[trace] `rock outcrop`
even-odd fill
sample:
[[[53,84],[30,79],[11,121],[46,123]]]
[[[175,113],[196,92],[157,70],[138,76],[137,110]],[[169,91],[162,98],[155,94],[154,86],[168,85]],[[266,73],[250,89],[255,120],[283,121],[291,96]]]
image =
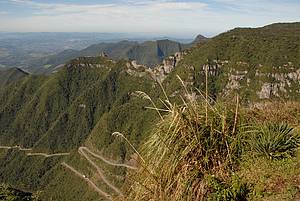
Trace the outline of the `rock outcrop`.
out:
[[[211,80],[217,79],[221,71],[223,71],[225,68],[227,72],[222,72],[223,83],[225,87],[221,89],[220,95],[227,95],[233,92],[235,93],[239,91],[252,91],[257,97],[257,99],[284,98],[288,98],[295,95],[300,93],[299,85],[300,87],[300,68],[294,66],[292,62],[289,62],[280,66],[273,66],[271,70],[259,63],[255,68],[255,72],[251,71],[250,63],[243,61],[232,62],[227,60],[214,60],[209,62],[211,64],[203,65],[201,69],[202,76],[205,76],[205,71],[208,70],[208,76],[214,78]],[[202,87],[204,84],[202,82]]]
[[[153,79],[159,82],[162,82],[167,76],[167,75],[171,73],[174,68],[178,65],[178,61],[179,63],[183,58],[186,53],[184,52],[178,52],[173,55],[168,57],[169,58],[164,59],[162,64],[161,65],[157,65],[152,71],[151,69],[151,74]]]
[[[138,77],[142,77],[148,74],[150,75],[152,79],[158,82],[163,82],[163,81],[172,71],[178,64],[179,61],[181,61],[186,53],[182,52],[178,52],[173,55],[163,60],[162,64],[158,65],[153,68],[151,68],[145,65],[138,64],[135,60],[127,62],[126,67],[126,72],[131,75],[134,76]]]

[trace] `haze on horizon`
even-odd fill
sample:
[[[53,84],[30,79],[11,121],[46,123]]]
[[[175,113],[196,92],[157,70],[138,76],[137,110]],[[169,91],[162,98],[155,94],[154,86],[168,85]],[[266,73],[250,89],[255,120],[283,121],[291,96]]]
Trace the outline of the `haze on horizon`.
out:
[[[256,27],[278,22],[291,22],[300,21],[300,0],[143,0],[139,1],[131,0],[67,0],[63,1],[55,0],[0,0],[0,32],[107,32],[130,33],[144,33],[150,35],[160,35],[178,37],[193,37],[198,34],[203,34],[207,36],[212,36],[236,27]]]

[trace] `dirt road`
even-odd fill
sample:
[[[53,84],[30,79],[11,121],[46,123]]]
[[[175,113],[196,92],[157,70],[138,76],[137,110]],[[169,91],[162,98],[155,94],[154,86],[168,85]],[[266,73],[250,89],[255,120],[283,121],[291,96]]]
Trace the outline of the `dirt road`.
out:
[[[51,157],[60,156],[67,156],[71,154],[69,153],[57,153],[53,154],[39,153],[28,153],[25,155],[30,156],[42,156],[47,158]]]
[[[103,191],[99,188],[97,186],[95,183],[85,176],[80,172],[76,170],[76,169],[69,165],[64,162],[60,164],[62,165],[73,172],[74,174],[90,184],[91,187],[97,192],[98,192],[98,194],[108,199],[108,200],[112,200],[112,197],[107,193]]]
[[[112,184],[111,183],[104,175],[102,170],[98,167],[99,166],[95,164],[90,157],[86,154],[84,150],[88,150],[88,148],[86,147],[80,147],[78,150],[79,154],[83,156],[97,171],[98,174],[103,181],[105,183],[117,193],[122,196],[123,195],[121,191],[116,187]]]
[[[93,152],[86,147],[81,147],[78,149],[84,150],[93,156],[97,158],[110,165],[119,167],[123,167],[134,170],[138,170],[137,169],[136,167],[125,164],[119,163],[112,161],[109,160],[100,155]]]

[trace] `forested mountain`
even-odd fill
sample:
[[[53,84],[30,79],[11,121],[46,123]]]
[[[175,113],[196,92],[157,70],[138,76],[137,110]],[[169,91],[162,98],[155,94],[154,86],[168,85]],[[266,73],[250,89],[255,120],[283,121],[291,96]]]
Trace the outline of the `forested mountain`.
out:
[[[78,54],[79,51],[95,44],[98,44],[98,50],[90,52],[88,56],[94,56],[100,53],[101,49],[111,49],[107,46],[118,46],[118,42],[126,40],[135,41],[138,43],[142,43],[145,41],[165,40],[167,37],[158,37],[142,34],[110,33],[68,32],[28,32],[24,33],[4,32],[0,32],[0,68],[12,68],[16,67],[31,72],[35,72],[39,71],[39,73],[51,72],[55,66],[51,66],[52,68],[47,70],[50,66],[49,65],[55,65],[64,64],[70,60],[82,55]],[[193,39],[188,39],[170,38],[171,40],[180,42],[181,43],[188,43]],[[122,44],[118,49],[120,52],[123,47]],[[77,54],[72,56],[71,52],[75,52]],[[124,56],[123,58],[128,58]]]
[[[149,36],[145,36],[137,34],[133,34],[129,35],[124,33],[94,33],[58,32],[26,32],[22,33],[6,32],[0,32],[0,67],[4,67],[11,68],[16,67],[24,69],[30,70],[30,64],[39,61],[41,59],[60,52],[71,49],[76,50],[80,50],[85,48],[93,44],[105,42],[110,43],[117,42],[122,40],[129,39],[139,41],[143,41],[148,40],[153,38]]]
[[[144,107],[146,102],[132,96],[131,93],[137,90],[150,91],[157,87],[150,76],[142,77],[129,76],[127,72],[126,61],[114,62],[102,57],[82,58],[72,61],[58,73],[50,76],[43,76],[29,75],[9,85],[1,91],[1,111],[0,115],[1,133],[0,141],[2,145],[14,146],[18,143],[21,147],[32,148],[36,152],[52,153],[63,152],[73,153],[76,158],[75,150],[90,138],[102,143],[93,143],[96,148],[119,158],[124,158],[127,154],[124,142],[111,137],[113,130],[128,133],[128,138],[138,144],[145,135],[154,116],[150,111],[145,111]],[[73,182],[72,175],[67,175],[60,163],[66,160],[66,157],[54,157],[49,159],[42,157],[26,157],[25,152],[14,149],[1,152],[1,181],[13,184],[24,190],[34,191],[47,188],[56,188],[58,183],[70,177]],[[72,192],[64,193],[58,192],[53,194],[46,193],[46,197],[56,200],[80,199]],[[93,193],[81,196],[83,200],[95,196]],[[71,156],[70,161],[75,159]],[[54,192],[52,189],[47,192]],[[59,176],[56,174],[64,174]],[[88,189],[88,185],[84,189]]]
[[[231,100],[236,93],[240,94],[242,105],[249,105],[265,100],[283,99],[290,100],[300,100],[300,23],[291,23],[287,24],[275,24],[256,29],[238,28],[219,35],[205,42],[201,43],[167,59],[153,70],[121,58],[134,59],[146,64],[153,61],[157,64],[167,56],[182,50],[182,45],[171,41],[159,41],[140,44],[124,41],[117,44],[103,44],[92,46],[79,52],[75,51],[64,52],[62,58],[56,57],[50,63],[62,64],[65,58],[79,57],[68,62],[55,73],[50,75],[32,75],[13,69],[12,78],[5,82],[0,90],[0,146],[5,146],[0,151],[0,181],[10,184],[19,189],[32,192],[41,191],[42,200],[99,200],[99,195],[86,182],[60,164],[65,162],[84,172],[85,177],[92,179],[101,189],[114,195],[118,194],[96,175],[89,163],[77,152],[80,145],[99,150],[104,157],[127,164],[135,158],[136,153],[121,136],[112,136],[113,131],[123,133],[132,146],[137,147],[149,137],[156,124],[160,119],[153,107],[147,96],[139,91],[146,92],[158,107],[170,106],[164,102],[164,92],[155,80],[160,80],[171,101],[180,101],[185,95],[184,88],[177,75],[181,77],[187,90],[197,99],[201,97],[197,90],[205,91],[205,73],[207,69],[209,92],[213,100]],[[126,168],[111,166],[98,159],[103,171],[116,187],[126,190]],[[64,153],[71,154],[46,157],[41,155],[31,156],[27,153],[45,153],[49,154]],[[93,53],[97,55],[103,51],[115,59],[103,56],[83,57]]]
[[[278,98],[299,99],[300,63],[300,40],[299,36],[300,30],[300,23],[292,23],[288,24],[275,24],[256,29],[246,28],[237,28],[228,32],[219,35],[205,43],[199,44],[198,46],[191,49],[184,59],[181,64],[174,73],[178,73],[191,81],[195,87],[199,87],[203,89],[205,78],[204,80],[205,69],[204,65],[208,64],[208,69],[210,76],[210,85],[213,96],[220,95],[227,95],[231,92],[239,92],[245,101],[249,101],[273,98]]]
[[[202,35],[197,35],[197,36],[192,43],[193,44],[195,44],[205,42],[208,40],[210,40]]]
[[[163,59],[175,53],[184,50],[181,44],[177,42],[168,40],[158,40],[156,41],[148,41],[140,43],[133,41],[122,41],[115,43],[103,43],[92,45],[80,51],[76,50],[66,50],[57,54],[50,56],[34,62],[28,67],[34,72],[45,73],[53,72],[56,67],[60,67],[68,61],[77,57],[82,56],[96,56],[105,53],[109,58],[116,59],[125,59],[136,60],[140,64],[146,65],[149,67],[153,67],[156,65],[162,63]],[[185,48],[188,45],[184,45]]]

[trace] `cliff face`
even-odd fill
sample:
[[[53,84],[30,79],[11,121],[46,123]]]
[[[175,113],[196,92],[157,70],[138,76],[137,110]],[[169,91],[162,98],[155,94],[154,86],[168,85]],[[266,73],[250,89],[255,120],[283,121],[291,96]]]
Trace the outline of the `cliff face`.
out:
[[[153,79],[158,82],[163,82],[167,76],[171,73],[181,60],[184,58],[185,52],[177,52],[173,55],[168,57],[169,58],[164,59],[161,65],[157,65],[154,69],[150,71]]]
[[[296,86],[300,86],[300,69],[298,68],[294,68],[291,62],[288,64],[284,65],[287,70],[288,68],[288,72],[266,73],[260,73],[259,70],[256,74],[256,77],[261,78],[265,77],[272,81],[273,82],[266,82],[262,83],[262,85],[261,90],[256,94],[258,95],[260,99],[268,99],[272,97],[282,97],[282,96],[287,98],[294,94],[300,94],[300,89]]]
[[[296,100],[300,99],[300,81],[299,77],[300,67],[300,23],[292,23],[288,24],[276,24],[254,29],[243,29],[239,28],[219,35],[203,44],[200,44],[190,49],[189,52],[179,64],[176,69],[176,73],[193,84],[192,86],[205,91],[205,66],[208,65],[208,72],[209,90],[213,97],[224,97],[239,93],[242,98],[247,102],[265,100],[263,99],[279,98]]]
[[[163,61],[160,65],[156,65],[154,68],[150,68],[147,66],[138,64],[136,60],[127,63],[127,73],[134,76],[141,77],[148,75],[150,75],[153,80],[153,81],[162,83],[167,77],[176,67],[180,61],[184,58],[185,52],[177,52],[173,55],[172,55],[165,59]]]
[[[140,64],[136,61],[129,62],[127,72],[132,75],[139,77],[150,75],[154,81],[163,82],[171,72],[180,75],[189,87],[204,90],[205,84],[205,71],[208,71],[209,90],[213,97],[224,97],[239,93],[246,102],[257,101],[274,98],[295,99],[300,99],[300,23],[292,23],[290,24],[277,24],[255,29],[236,29],[220,35],[210,40],[205,43],[199,44],[190,49],[178,52],[164,59],[161,64],[157,65],[152,69],[145,65]]]
[[[191,87],[203,88],[205,84],[205,72],[207,67],[209,81],[215,97],[229,96],[230,94],[239,93],[247,100],[252,101],[257,101],[266,99],[277,98],[296,99],[300,98],[300,67],[293,62],[288,60],[280,65],[276,65],[262,64],[259,61],[255,63],[251,61],[247,57],[243,60],[227,59],[223,60],[219,59],[214,59],[212,60],[208,58],[204,61],[195,62],[197,59],[197,55],[193,55],[198,50],[202,48],[201,46],[190,50],[176,53],[163,60],[162,64],[156,66],[152,69],[150,69],[146,66],[137,64],[137,61],[133,61],[128,65],[133,67],[134,70],[128,70],[129,74],[141,77],[149,73],[154,81],[163,82],[171,72],[179,68],[179,71],[185,71],[185,82]],[[191,55],[194,57],[189,63]],[[256,54],[254,52],[250,54]]]
[[[208,65],[209,76],[213,78],[218,79],[222,76],[222,81],[224,88],[220,92],[219,96],[223,95],[227,95],[234,92],[243,93],[252,91],[252,98],[256,100],[261,100],[275,98],[283,98],[287,99],[292,98],[297,98],[300,94],[300,68],[294,66],[292,62],[287,63],[282,66],[273,67],[267,72],[262,64],[258,64],[255,69],[255,75],[252,68],[249,71],[250,65],[248,62],[239,61],[233,64],[229,61],[224,61],[213,61],[216,63]],[[222,74],[222,71],[226,71],[226,73]],[[229,67],[231,66],[235,66],[235,68]],[[203,67],[203,71],[205,71],[205,67]]]

